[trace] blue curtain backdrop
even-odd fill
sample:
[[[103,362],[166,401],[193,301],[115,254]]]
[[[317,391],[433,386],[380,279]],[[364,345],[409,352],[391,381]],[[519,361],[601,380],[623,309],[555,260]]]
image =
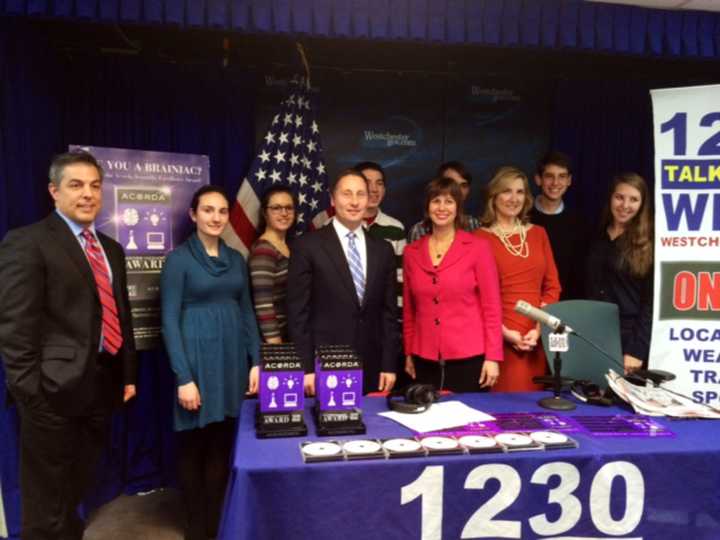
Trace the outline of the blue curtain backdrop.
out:
[[[574,164],[573,184],[567,193],[567,199],[571,205],[582,210],[592,223],[608,197],[608,184],[615,174],[628,171],[637,172],[647,180],[652,191],[654,183],[652,110],[649,92],[651,88],[661,87],[648,82],[617,79],[612,81],[584,80],[562,80],[558,82],[555,98],[555,107],[551,132],[551,146],[572,156]]]
[[[210,155],[212,183],[223,185],[233,196],[252,155],[254,133],[254,81],[244,73],[206,65],[177,65],[133,57],[75,57],[59,54],[39,35],[18,22],[0,17],[0,238],[9,229],[39,220],[51,209],[47,189],[47,169],[50,157],[72,143],[204,154]],[[164,352],[141,353],[138,399],[114,423],[112,446],[99,473],[98,490],[90,500],[92,507],[124,491],[137,492],[173,482],[174,466],[171,426],[171,407],[174,392],[172,376]],[[14,408],[5,409],[5,383],[0,366],[0,476],[11,538],[19,535],[19,511],[17,465],[17,421]]]
[[[69,0],[0,0],[0,14],[59,18],[128,24],[146,24],[265,33],[307,35],[320,37],[426,41],[459,44],[586,50],[607,53],[700,58],[720,58],[720,15],[694,11],[654,10],[636,7],[586,2],[582,0],[240,0]]]

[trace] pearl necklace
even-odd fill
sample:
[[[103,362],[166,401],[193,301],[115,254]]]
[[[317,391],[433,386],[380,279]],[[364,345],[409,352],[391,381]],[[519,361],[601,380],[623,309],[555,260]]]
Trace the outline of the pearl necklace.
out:
[[[529,257],[529,244],[526,242],[527,234],[526,228],[516,219],[512,228],[509,232],[505,232],[497,223],[490,230],[498,237],[505,248],[509,252],[514,256],[525,258]],[[519,244],[516,245],[512,243],[510,238],[515,234],[519,234]]]

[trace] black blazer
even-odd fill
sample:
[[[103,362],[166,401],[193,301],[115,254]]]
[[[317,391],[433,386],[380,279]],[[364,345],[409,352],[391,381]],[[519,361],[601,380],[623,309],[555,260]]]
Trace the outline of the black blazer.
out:
[[[114,291],[123,338],[123,347],[102,368],[98,363],[102,315],[102,309],[92,271],[81,246],[65,222],[54,211],[46,219],[31,225],[10,231],[0,245],[0,353],[4,358],[7,386],[13,397],[28,404],[34,399],[43,398],[58,414],[71,415],[84,414],[100,395],[108,405],[121,404],[124,384],[135,384],[137,365],[127,288],[124,252],[120,245],[101,233],[97,233],[111,267]]]
[[[365,292],[362,305],[358,301],[351,275],[341,242],[331,222],[318,231],[304,235],[293,244],[289,265],[287,304],[289,334],[305,364],[307,373],[314,371],[314,353],[317,345],[344,344],[354,347],[362,359],[364,367],[364,392],[377,391],[379,372],[398,372],[399,331],[397,323],[396,270],[394,253],[389,243],[365,234],[367,254],[367,275]]]

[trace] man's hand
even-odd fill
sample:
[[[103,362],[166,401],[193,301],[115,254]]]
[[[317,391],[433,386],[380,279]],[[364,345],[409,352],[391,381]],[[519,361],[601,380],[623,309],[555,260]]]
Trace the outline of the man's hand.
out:
[[[642,368],[643,361],[629,354],[625,354],[623,356],[623,360],[625,372],[626,376],[627,375],[631,374]]]
[[[194,382],[191,382],[178,387],[178,401],[183,408],[190,411],[195,411],[200,408],[202,404],[199,390]]]
[[[127,402],[134,397],[135,397],[136,393],[136,386],[134,385],[126,385],[124,386],[124,390],[123,403]]]
[[[304,384],[305,394],[308,396],[315,396],[315,373],[306,373],[304,376]]]
[[[396,374],[389,372],[381,372],[379,376],[379,381],[378,390],[381,392],[390,392],[394,386],[396,379]]]

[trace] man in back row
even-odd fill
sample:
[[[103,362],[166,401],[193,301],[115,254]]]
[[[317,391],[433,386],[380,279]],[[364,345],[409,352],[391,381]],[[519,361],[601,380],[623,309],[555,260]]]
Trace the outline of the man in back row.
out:
[[[466,202],[471,189],[472,176],[463,164],[457,161],[449,161],[440,165],[436,173],[437,177],[447,177],[452,179],[460,186],[463,199]],[[424,219],[412,226],[408,235],[408,242],[412,243],[431,232],[424,224]],[[462,227],[465,231],[472,231],[480,227],[480,223],[478,218],[466,212],[465,218],[465,222]]]
[[[389,242],[393,249],[396,259],[398,308],[402,308],[402,257],[406,242],[404,226],[400,221],[384,213],[380,207],[386,193],[386,177],[385,172],[379,163],[367,161],[360,163],[353,167],[364,175],[368,182],[368,203],[364,216],[365,229],[369,235]]]
[[[542,192],[535,198],[534,206],[531,210],[530,221],[545,228],[549,238],[562,287],[561,300],[584,298],[583,287],[587,246],[590,242],[584,222],[577,213],[567,208],[563,198],[573,181],[571,159],[561,152],[552,151],[543,156],[538,163],[534,180]]]

